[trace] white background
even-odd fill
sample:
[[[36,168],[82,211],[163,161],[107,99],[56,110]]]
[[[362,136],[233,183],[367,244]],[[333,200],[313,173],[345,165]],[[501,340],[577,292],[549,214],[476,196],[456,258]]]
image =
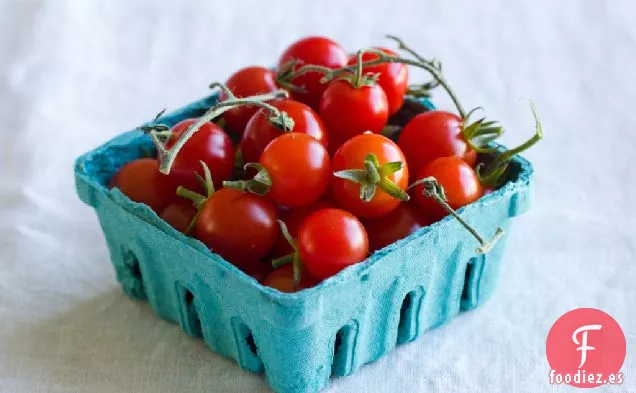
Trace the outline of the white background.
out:
[[[179,331],[177,326],[157,319],[146,304],[129,301],[118,288],[96,217],[74,194],[72,159],[117,134],[134,127],[164,107],[172,109],[206,94],[208,82],[224,79],[237,68],[253,64],[273,65],[286,45],[306,34],[330,35],[351,50],[384,43],[383,33],[398,34],[424,55],[443,59],[447,76],[467,106],[484,106],[490,118],[501,120],[508,130],[504,142],[515,145],[534,131],[526,99],[534,99],[545,126],[546,139],[527,156],[535,163],[537,174],[535,203],[529,213],[519,218],[513,228],[498,291],[488,304],[405,346],[349,377],[333,381],[327,392],[528,392],[575,391],[548,385],[545,340],[549,328],[561,314],[578,307],[599,307],[617,319],[628,337],[624,387],[601,387],[595,391],[636,392],[636,241],[634,237],[636,188],[636,110],[636,4],[630,0],[416,1],[204,1],[162,2],[57,0],[35,1],[0,0],[0,392],[267,392],[263,378],[245,372]],[[438,104],[447,105],[440,92]]]

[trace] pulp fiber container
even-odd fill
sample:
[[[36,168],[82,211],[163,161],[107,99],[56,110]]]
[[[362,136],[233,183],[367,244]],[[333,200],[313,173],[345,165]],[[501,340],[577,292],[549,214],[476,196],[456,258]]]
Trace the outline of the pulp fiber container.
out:
[[[141,156],[153,147],[149,138],[140,131],[134,130],[125,133],[78,158],[75,166],[76,186],[80,199],[95,209],[107,242],[117,277],[127,295],[134,299],[147,299],[153,310],[162,318],[178,323],[186,334],[202,338],[213,351],[235,360],[241,368],[264,375],[274,391],[282,393],[318,392],[327,385],[330,377],[350,375],[363,365],[372,362],[401,344],[415,340],[425,331],[445,323],[461,312],[473,309],[491,297],[498,279],[511,219],[527,210],[531,197],[532,165],[520,156],[511,161],[508,182],[498,190],[459,210],[462,217],[488,239],[500,226],[506,233],[486,255],[476,253],[477,242],[454,218],[448,217],[374,253],[364,262],[350,267],[315,287],[291,294],[285,294],[263,286],[199,242],[180,233],[163,221],[146,205],[132,202],[117,189],[109,190],[107,184],[112,175],[126,163]],[[171,126],[184,119],[201,115],[218,100],[214,95],[190,104],[162,118],[160,122]],[[410,103],[403,112],[432,109],[429,102]]]

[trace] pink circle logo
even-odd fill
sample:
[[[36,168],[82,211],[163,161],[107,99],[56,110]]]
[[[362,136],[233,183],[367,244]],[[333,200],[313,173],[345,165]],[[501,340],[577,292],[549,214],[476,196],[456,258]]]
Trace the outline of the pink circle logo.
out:
[[[546,343],[546,353],[551,369],[549,374],[550,384],[568,384],[575,387],[584,388],[591,388],[606,384],[623,384],[624,378],[620,370],[626,357],[626,343],[624,334],[620,326],[611,316],[604,312],[593,308],[579,308],[566,313],[557,320],[549,331]]]

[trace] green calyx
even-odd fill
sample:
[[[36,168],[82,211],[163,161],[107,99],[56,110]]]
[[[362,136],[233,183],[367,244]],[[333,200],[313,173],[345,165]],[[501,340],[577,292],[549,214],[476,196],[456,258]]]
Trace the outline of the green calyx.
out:
[[[490,241],[486,242],[478,232],[464,220],[459,215],[448,203],[443,186],[433,177],[428,177],[419,180],[410,185],[409,189],[422,184],[422,193],[425,197],[430,198],[437,202],[446,212],[454,217],[480,244],[476,251],[482,254],[487,252],[492,249],[497,242],[503,235],[503,229],[497,228],[496,233]]]
[[[360,88],[366,86],[371,86],[376,85],[381,73],[369,73],[358,76],[357,74],[346,73],[335,79],[338,80],[342,80],[346,81],[354,88]]]
[[[205,191],[206,195],[202,195],[198,193],[181,186],[177,187],[176,193],[178,196],[183,197],[191,201],[197,212],[185,230],[185,234],[189,234],[194,229],[200,213],[208,200],[212,197],[215,192],[211,173],[205,162],[200,161],[204,172],[204,177],[201,177],[197,172],[193,173]]]
[[[338,78],[349,82],[353,88],[360,88],[366,86],[371,86],[376,85],[380,76],[380,73],[363,73],[363,56],[366,51],[365,50],[361,50],[357,52],[356,59],[356,67],[354,73],[345,73]]]
[[[245,191],[262,196],[267,194],[271,188],[272,182],[268,172],[260,163],[246,163],[243,168],[245,170],[252,168],[258,171],[254,178],[247,180],[223,181],[223,187],[234,188],[245,192]]]
[[[294,250],[289,254],[272,260],[272,267],[279,268],[289,263],[293,263],[294,289],[299,287],[302,277],[302,263],[298,249],[297,243],[292,237],[288,230],[286,224],[281,220],[277,220],[278,222],[283,236],[292,248]]]
[[[502,126],[498,125],[498,121],[486,121],[486,118],[481,118],[469,124],[469,117],[478,110],[483,109],[478,107],[471,110],[463,119],[463,123],[464,125],[462,133],[465,140],[469,145],[473,149],[479,153],[490,153],[497,149],[489,144],[494,141],[502,135],[504,131]]]
[[[271,124],[280,129],[284,132],[290,132],[294,129],[295,124],[294,120],[284,111],[280,111],[280,113],[276,115],[272,115],[267,119]]]
[[[404,164],[400,161],[386,163],[381,166],[376,155],[372,153],[365,158],[364,163],[365,169],[352,169],[335,172],[334,176],[360,184],[360,199],[368,203],[374,196],[378,188],[395,198],[402,201],[409,201],[409,195],[388,178],[393,174],[402,169]]]
[[[499,153],[490,163],[486,164],[481,163],[476,166],[475,170],[482,185],[494,188],[501,186],[505,179],[505,175],[510,162],[513,157],[533,146],[543,138],[543,128],[537,114],[534,105],[530,104],[535,123],[535,132],[532,137],[517,147]]]

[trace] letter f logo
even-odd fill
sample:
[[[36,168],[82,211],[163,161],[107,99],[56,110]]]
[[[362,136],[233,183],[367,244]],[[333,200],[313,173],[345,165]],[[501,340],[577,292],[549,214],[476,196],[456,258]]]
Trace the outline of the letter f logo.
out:
[[[576,344],[581,346],[577,348],[577,351],[581,351],[581,362],[578,368],[580,369],[586,362],[586,356],[588,350],[595,350],[596,348],[587,345],[588,341],[588,330],[601,330],[602,325],[586,325],[582,326],[575,330],[572,336],[572,341]],[[577,339],[577,335],[582,332],[582,337],[581,342]]]

